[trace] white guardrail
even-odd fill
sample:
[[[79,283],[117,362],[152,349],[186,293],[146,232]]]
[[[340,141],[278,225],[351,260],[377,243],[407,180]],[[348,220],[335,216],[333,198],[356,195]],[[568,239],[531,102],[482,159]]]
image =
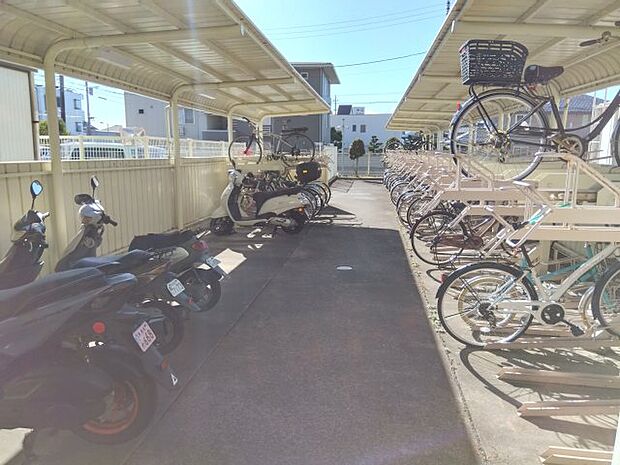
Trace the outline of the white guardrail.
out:
[[[64,160],[123,159],[164,159],[173,157],[173,139],[162,137],[134,136],[98,136],[78,135],[76,136],[61,136],[61,155]],[[186,139],[181,139],[180,144],[182,158],[200,158],[227,157],[228,143],[223,141],[213,141]],[[39,154],[41,160],[50,160],[49,136],[39,136]]]

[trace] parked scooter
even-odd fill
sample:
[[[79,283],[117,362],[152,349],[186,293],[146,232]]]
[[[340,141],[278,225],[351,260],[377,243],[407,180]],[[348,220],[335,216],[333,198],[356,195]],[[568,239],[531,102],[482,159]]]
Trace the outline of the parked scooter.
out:
[[[220,261],[210,254],[206,241],[203,239],[205,232],[195,232],[191,230],[184,230],[167,233],[151,233],[140,236],[135,236],[129,247],[129,251],[137,250],[158,251],[173,247],[171,271],[177,274],[179,279],[185,287],[187,292],[202,312],[212,309],[220,299],[221,293],[220,281],[228,274],[220,267]]]
[[[43,187],[39,181],[33,181],[30,187],[32,202],[30,210],[14,225],[12,246],[0,263],[0,289],[11,289],[34,281],[42,269],[43,263],[41,259],[44,249],[48,247],[45,236],[46,230],[44,220],[50,215],[33,210],[35,199],[42,193]],[[167,302],[155,299],[147,300],[135,299],[135,295],[131,304],[124,305],[118,317],[127,320],[131,319],[148,321],[157,336],[156,345],[161,352],[166,354],[174,350],[181,342],[184,332],[183,316]],[[142,252],[136,252],[130,257],[136,267],[133,272],[139,273],[137,290],[148,295],[150,289],[155,289],[154,293],[169,293],[168,283],[176,281],[175,276],[165,271],[170,260],[159,255]],[[107,263],[104,267],[100,264],[83,263],[75,268],[95,267],[103,269],[109,274],[117,274],[128,270],[122,269],[118,263]],[[190,298],[183,291],[173,298],[189,302]],[[175,293],[180,290],[175,286]],[[66,271],[66,269],[60,269],[56,271]]]
[[[147,322],[118,319],[118,312],[138,282],[132,274],[108,276],[93,268],[51,274],[29,284],[0,292],[0,429],[24,427],[33,429],[52,428],[71,430],[88,441],[106,444],[121,443],[134,438],[146,428],[157,408],[156,381],[168,388],[178,385],[178,379],[154,345],[155,335]]]
[[[79,194],[75,196],[75,203],[80,205],[79,214],[81,225],[79,231],[65,250],[55,269],[57,271],[89,267],[97,268],[109,274],[127,272],[137,275],[139,283],[130,301],[134,307],[123,309],[130,314],[134,312],[134,317],[150,315],[147,319],[158,335],[158,348],[163,353],[168,353],[174,350],[181,342],[184,332],[183,316],[179,308],[171,305],[171,301],[175,301],[188,310],[199,312],[199,308],[185,291],[185,287],[169,269],[173,250],[164,250],[156,252],[148,252],[136,250],[123,254],[97,257],[96,252],[103,240],[105,225],[117,226],[116,222],[106,214],[102,205],[94,196],[99,183],[94,175],[91,179],[92,194]]]
[[[32,199],[31,207],[23,217],[14,224],[11,239],[12,244],[5,256],[0,261],[0,289],[7,289],[17,287],[33,281],[38,275],[43,267],[42,254],[48,246],[45,235],[46,231],[44,221],[49,216],[49,212],[44,213],[34,210],[35,200],[43,191],[43,185],[36,179],[31,183],[30,188]]]
[[[244,174],[237,169],[229,170],[229,182],[221,196],[221,205],[213,214],[210,226],[212,233],[219,235],[223,235],[232,233],[234,225],[243,226],[251,226],[272,225],[276,227],[280,226],[285,233],[294,234],[299,233],[303,228],[307,218],[304,209],[307,201],[301,193],[303,189],[301,186],[273,191],[261,191],[255,192],[251,195],[252,205],[243,212],[240,208],[241,193],[243,188],[252,188],[256,187],[256,181],[252,173]]]

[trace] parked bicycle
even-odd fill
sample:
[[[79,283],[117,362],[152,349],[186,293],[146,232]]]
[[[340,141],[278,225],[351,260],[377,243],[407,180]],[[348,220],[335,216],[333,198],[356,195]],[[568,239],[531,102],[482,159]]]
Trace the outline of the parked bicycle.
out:
[[[235,138],[230,144],[228,150],[229,159],[234,168],[237,166],[237,162],[250,159],[257,164],[261,162],[263,155],[263,150],[267,152],[267,160],[281,160],[286,166],[294,166],[301,161],[310,161],[314,159],[315,153],[315,142],[303,133],[307,128],[284,129],[282,136],[272,133],[267,135],[263,135],[262,140],[258,135],[258,130],[257,125],[245,117],[244,119],[248,124],[251,131],[250,135],[242,135]]]
[[[600,135],[604,128],[612,119],[620,104],[620,91],[597,118],[585,125],[568,130],[565,126],[556,100],[547,84],[562,75],[564,69],[560,66],[546,67],[538,65],[529,65],[524,69],[529,50],[520,43],[511,41],[474,39],[465,43],[460,50],[462,82],[469,86],[470,99],[464,103],[453,119],[450,132],[450,148],[452,154],[462,154],[474,158],[493,172],[499,180],[520,180],[531,174],[542,161],[539,151],[570,152],[584,159],[588,154],[589,144]],[[620,165],[620,122],[616,122],[611,141],[611,156],[615,165]],[[600,43],[604,39],[594,39],[579,44],[584,47]],[[577,131],[590,128],[585,136],[578,135]],[[555,123],[550,123],[549,110]]]

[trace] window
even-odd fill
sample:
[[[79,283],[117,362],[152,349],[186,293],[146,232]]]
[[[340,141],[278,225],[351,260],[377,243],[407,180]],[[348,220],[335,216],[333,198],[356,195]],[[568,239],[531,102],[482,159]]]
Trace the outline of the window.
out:
[[[309,78],[309,73],[307,72],[300,72],[301,77],[307,81]]]
[[[358,125],[354,124],[352,126],[352,132],[356,132],[357,130],[357,126]]]
[[[61,106],[61,101],[60,96],[58,96],[56,97],[57,107],[60,108]]]
[[[73,105],[75,110],[80,110],[82,109],[81,104],[81,99],[73,99]]]
[[[138,114],[144,114],[144,109],[140,108],[142,109],[138,109]]]
[[[360,131],[361,133],[365,133],[366,131],[366,126],[365,124],[361,124],[360,127]]]
[[[192,109],[183,109],[184,111],[184,121],[187,125],[187,123],[192,124],[194,123],[194,114]]]
[[[83,122],[76,122],[75,124],[75,128],[76,132],[81,133],[83,128],[82,123]]]

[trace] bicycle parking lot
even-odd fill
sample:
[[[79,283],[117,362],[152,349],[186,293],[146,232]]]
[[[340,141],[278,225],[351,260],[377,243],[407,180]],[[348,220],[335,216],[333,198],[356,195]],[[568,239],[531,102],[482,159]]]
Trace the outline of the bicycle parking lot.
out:
[[[32,103],[20,107],[29,159],[0,161],[0,243],[4,256],[0,268],[0,459],[12,465],[205,463],[246,464],[507,464],[586,465],[615,464],[619,459],[620,213],[620,46],[620,3],[596,0],[579,5],[563,0],[456,0],[452,5],[387,125],[402,135],[369,154],[360,138],[344,149],[309,137],[331,127],[289,124],[290,118],[330,112],[329,91],[311,84],[311,75],[294,68],[232,0],[141,2],[120,5],[47,1],[35,6],[11,0],[0,4],[0,66],[23,75],[21,91],[32,91],[32,68],[44,70],[49,135],[39,135]],[[165,101],[166,135],[150,136],[143,130],[121,131],[118,136],[60,135],[55,73],[59,72]],[[226,120],[227,141],[184,140],[185,109],[209,112]],[[411,58],[415,54],[341,65],[309,63],[339,82],[335,69]],[[591,105],[578,124],[570,120],[571,100],[584,96]],[[359,133],[372,134],[360,121]]]

